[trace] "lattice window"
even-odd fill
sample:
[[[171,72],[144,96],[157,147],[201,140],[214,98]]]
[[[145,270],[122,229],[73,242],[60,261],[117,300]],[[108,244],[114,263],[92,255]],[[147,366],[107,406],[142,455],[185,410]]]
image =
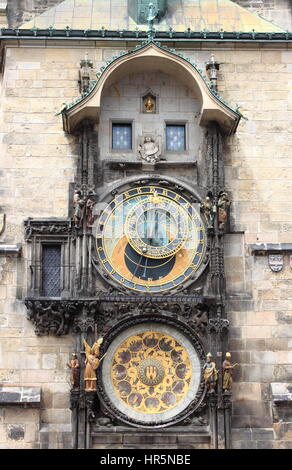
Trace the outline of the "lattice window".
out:
[[[112,128],[112,149],[117,150],[128,150],[132,149],[132,125],[129,123],[118,123],[120,124],[113,123]]]
[[[185,125],[166,125],[166,149],[169,151],[181,151],[185,150],[186,146],[185,131]]]
[[[59,297],[61,292],[60,282],[61,280],[61,245],[42,245],[42,290],[43,296],[50,297]]]

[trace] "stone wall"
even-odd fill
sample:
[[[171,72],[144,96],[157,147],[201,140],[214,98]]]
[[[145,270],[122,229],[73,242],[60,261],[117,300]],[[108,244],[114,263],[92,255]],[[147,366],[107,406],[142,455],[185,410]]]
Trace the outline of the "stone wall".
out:
[[[24,242],[24,229],[23,222],[26,217],[68,217],[68,197],[69,183],[73,181],[78,149],[73,138],[63,133],[61,116],[55,116],[64,101],[78,95],[78,68],[80,56],[84,57],[84,52],[67,49],[30,49],[8,48],[6,56],[6,66],[2,81],[1,134],[1,212],[6,213],[6,225],[0,241],[6,243]],[[58,430],[71,423],[71,414],[69,407],[69,374],[66,364],[74,347],[72,337],[36,337],[33,326],[26,318],[26,309],[22,300],[26,295],[26,275],[28,264],[26,244],[24,244],[21,258],[0,257],[2,271],[0,275],[0,350],[0,384],[21,385],[39,385],[42,389],[42,398],[40,410],[34,410],[30,418],[30,410],[18,411],[9,407],[1,410],[0,448],[32,447],[38,444],[41,439],[39,435],[32,439],[30,424],[45,426],[54,426],[54,435],[58,436]],[[11,424],[23,427],[24,432],[15,439],[9,436]],[[52,447],[63,444],[62,432],[57,443],[51,443]],[[44,446],[50,437],[43,434]]]
[[[36,15],[39,15],[45,11],[57,5],[63,1],[61,0],[7,0],[7,13],[8,23],[10,27],[14,27],[25,22],[29,20]]]
[[[232,229],[238,234],[231,234],[226,238],[230,245],[226,253],[227,290],[229,294],[229,317],[231,322],[230,347],[234,362],[239,362],[240,366],[235,369],[234,380],[233,426],[236,430],[233,437],[235,447],[264,448],[271,446],[277,448],[291,448],[291,440],[275,433],[276,439],[268,444],[267,440],[272,439],[277,426],[274,419],[271,398],[271,382],[291,382],[292,376],[291,362],[292,358],[291,327],[292,319],[291,287],[292,272],[287,253],[284,258],[283,271],[274,272],[269,268],[267,255],[261,256],[252,253],[249,244],[263,242],[289,243],[291,226],[291,186],[292,182],[291,139],[292,108],[291,95],[292,49],[282,51],[279,47],[269,50],[261,49],[239,52],[235,57],[231,51],[216,51],[216,59],[222,62],[219,84],[219,89],[230,102],[238,101],[248,120],[242,120],[237,133],[230,141],[226,148],[226,185],[232,196]],[[265,428],[261,438],[252,437],[252,428]]]

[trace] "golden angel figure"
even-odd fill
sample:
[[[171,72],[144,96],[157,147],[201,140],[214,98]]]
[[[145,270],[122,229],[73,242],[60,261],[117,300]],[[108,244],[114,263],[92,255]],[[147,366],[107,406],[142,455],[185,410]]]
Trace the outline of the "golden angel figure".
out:
[[[84,338],[83,343],[84,344],[86,357],[85,364],[84,378],[85,384],[85,391],[95,391],[97,387],[96,388],[96,383],[97,379],[95,370],[96,371],[100,363],[100,359],[98,359],[100,352],[100,347],[103,341],[103,338],[99,338],[93,345],[92,347],[87,343]]]

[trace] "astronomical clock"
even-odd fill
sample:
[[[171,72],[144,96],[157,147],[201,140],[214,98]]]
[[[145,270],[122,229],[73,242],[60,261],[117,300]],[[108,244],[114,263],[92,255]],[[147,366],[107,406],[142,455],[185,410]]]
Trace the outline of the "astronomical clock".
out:
[[[70,206],[67,219],[26,219],[26,239],[30,247],[29,289],[26,304],[37,334],[74,335],[73,357],[68,364],[71,370],[71,389],[72,431],[74,447],[94,447],[95,438],[103,447],[119,432],[122,440],[145,431],[149,439],[161,432],[180,443],[182,435],[190,436],[190,442],[208,442],[214,448],[227,445],[230,401],[222,391],[220,371],[222,356],[226,351],[228,323],[225,313],[225,291],[223,249],[224,234],[228,228],[228,208],[230,203],[224,185],[222,131],[218,123],[206,122],[207,116],[222,116],[221,104],[217,102],[218,113],[206,110],[200,127],[194,111],[200,109],[196,90],[188,95],[193,111],[186,114],[180,109],[178,122],[163,121],[163,96],[149,89],[141,89],[141,95],[136,95],[135,120],[125,104],[124,115],[130,117],[124,121],[118,116],[119,104],[110,113],[108,107],[116,98],[116,91],[99,104],[95,101],[87,110],[86,97],[62,112],[66,130],[72,125],[80,146],[76,176],[69,189]],[[185,59],[155,44],[151,46],[179,63]],[[232,112],[227,110],[222,129],[231,124]],[[178,89],[178,93],[191,81],[186,79]],[[113,60],[122,61],[129,55],[124,54]],[[160,67],[152,72],[160,79]],[[154,67],[159,62],[155,54]],[[131,57],[140,51],[136,48]],[[119,78],[116,74],[110,83]],[[144,66],[151,67],[151,60]]]
[[[170,180],[161,181],[156,177],[138,183],[122,185],[109,193],[101,201],[99,214],[93,228],[95,240],[95,268],[110,288],[111,295],[119,300],[110,313],[116,317],[112,328],[105,337],[103,349],[105,356],[98,370],[97,388],[102,404],[108,416],[118,418],[120,422],[128,425],[154,429],[193,419],[194,411],[202,406],[205,392],[202,369],[205,357],[204,345],[200,335],[208,323],[207,313],[208,307],[204,305],[196,289],[197,283],[208,268],[209,252],[207,223],[198,195],[186,187],[179,186]],[[190,297],[186,294],[188,286],[192,290],[192,286],[196,286]],[[189,325],[201,325],[197,331]]]
[[[103,211],[97,224],[96,235],[96,248],[100,266],[113,282],[134,292],[153,294],[166,292],[183,285],[199,269],[206,254],[206,229],[198,211],[188,200],[177,192],[153,185],[146,185],[131,189],[115,196]]]

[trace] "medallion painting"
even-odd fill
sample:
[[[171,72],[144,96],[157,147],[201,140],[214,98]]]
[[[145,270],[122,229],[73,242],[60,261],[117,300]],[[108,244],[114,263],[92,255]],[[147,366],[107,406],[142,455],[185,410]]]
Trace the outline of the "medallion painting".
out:
[[[192,370],[190,360],[185,348],[169,335],[154,331],[147,331],[127,338],[117,350],[114,356],[111,373],[113,385],[120,399],[128,406],[145,413],[161,413],[174,407],[188,393]]]
[[[103,385],[113,407],[120,411],[126,421],[133,419],[142,424],[156,426],[169,420],[188,409],[190,403],[196,401],[201,393],[200,387],[201,381],[201,369],[199,356],[194,346],[186,336],[175,328],[168,326],[166,331],[165,325],[160,324],[144,323],[126,330],[116,337],[109,347],[102,368],[102,377]],[[106,372],[110,369],[110,375]]]

